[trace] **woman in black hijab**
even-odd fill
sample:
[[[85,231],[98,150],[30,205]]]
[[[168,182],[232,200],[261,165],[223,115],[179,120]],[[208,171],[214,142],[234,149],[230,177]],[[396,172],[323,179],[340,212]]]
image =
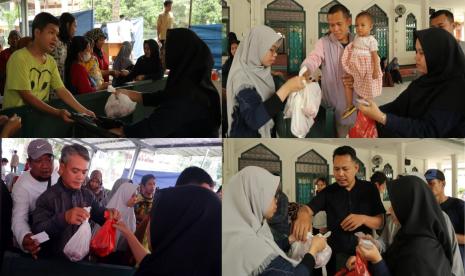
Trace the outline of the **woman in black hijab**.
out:
[[[127,94],[133,101],[157,107],[149,117],[132,125],[124,127],[124,129],[112,129],[114,133],[131,137],[219,137],[220,116],[220,106],[219,93],[211,81],[211,71],[213,67],[213,58],[207,45],[191,30],[182,28],[168,30],[167,34],[165,59],[167,68],[170,70],[165,89],[154,93],[142,93],[122,89],[118,91]]]
[[[464,106],[465,98],[464,88],[465,84],[465,56],[455,38],[449,32],[436,28],[416,31],[417,40],[416,45],[417,52],[416,56],[417,70],[425,75],[412,82],[406,90],[394,101],[378,108],[373,101],[367,100],[370,106],[360,105],[359,109],[368,117],[378,122],[379,137],[465,137],[465,110]]]
[[[154,39],[144,40],[144,55],[138,58],[133,68],[129,73],[122,71],[122,77],[117,78],[114,82],[115,86],[117,86],[127,82],[135,80],[138,81],[151,79],[154,80],[160,80],[163,76],[163,71],[161,63],[160,55],[160,51],[158,43]],[[123,75],[128,74],[125,76]]]
[[[366,259],[372,263],[371,268],[374,276],[381,275],[451,275],[452,257],[451,243],[443,213],[430,188],[418,176],[405,176],[387,184],[388,193],[392,204],[393,212],[401,225],[401,227],[392,244],[387,250],[383,259],[374,245],[370,250],[358,245],[357,251]]]
[[[150,242],[152,253],[148,254],[131,231],[121,221],[113,227],[119,229],[128,241],[129,246],[139,266],[134,276],[179,275],[210,275],[214,276],[221,275],[221,204],[219,198],[210,190],[194,185],[188,185],[164,189],[156,192],[151,212],[150,229]]]

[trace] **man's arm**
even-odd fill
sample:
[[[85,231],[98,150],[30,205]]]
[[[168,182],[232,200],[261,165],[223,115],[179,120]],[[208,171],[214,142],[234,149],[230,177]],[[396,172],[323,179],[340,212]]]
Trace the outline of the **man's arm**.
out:
[[[312,221],[314,213],[312,209],[308,206],[306,205],[302,205],[299,209],[297,216],[297,218],[294,223],[292,232],[296,239],[302,241],[306,240],[308,231],[311,231]]]
[[[324,60],[324,52],[323,43],[322,39],[320,39],[316,42],[314,50],[308,54],[308,55],[303,62],[301,66],[306,66],[309,72],[309,73],[313,73],[322,63]]]
[[[375,230],[379,229],[383,226],[384,218],[383,214],[379,214],[374,216],[371,216],[359,214],[349,214],[341,223],[341,227],[342,227],[344,231],[353,231],[359,227],[363,225]]]
[[[18,244],[23,251],[25,251],[22,245],[23,240],[25,235],[32,232],[28,222],[29,206],[28,196],[27,191],[23,190],[22,183],[18,183],[13,186],[12,193],[13,204],[12,215],[12,230]]]
[[[31,92],[32,91],[18,91],[19,94],[24,102],[43,112],[47,113],[54,116],[60,116],[60,110],[53,107],[49,105],[43,101],[34,96]]]
[[[95,116],[95,114],[80,104],[71,93],[69,90],[64,87],[56,89],[57,96],[64,102],[71,107],[76,111],[82,113],[92,116]]]

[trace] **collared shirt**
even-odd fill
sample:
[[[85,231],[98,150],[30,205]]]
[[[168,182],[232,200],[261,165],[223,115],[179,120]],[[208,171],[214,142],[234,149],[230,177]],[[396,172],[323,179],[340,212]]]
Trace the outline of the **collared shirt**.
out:
[[[368,234],[372,234],[372,229],[364,225],[359,227],[353,231],[344,231],[340,225],[345,218],[350,214],[359,214],[373,216],[386,213],[379,196],[379,193],[375,185],[366,181],[357,179],[352,189],[349,191],[335,183],[329,186],[319,193],[313,199],[308,205],[315,214],[324,210],[327,214],[327,224],[328,228],[332,233],[328,239],[328,243],[332,248],[334,253],[338,253],[355,254],[355,248],[357,245],[357,237],[353,234],[360,231]]]

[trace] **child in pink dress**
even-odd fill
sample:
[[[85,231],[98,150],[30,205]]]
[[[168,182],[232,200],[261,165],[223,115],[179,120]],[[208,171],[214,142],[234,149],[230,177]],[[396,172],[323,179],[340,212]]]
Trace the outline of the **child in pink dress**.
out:
[[[378,45],[377,41],[370,33],[373,27],[373,20],[371,15],[367,11],[363,11],[356,16],[356,36],[353,42],[348,45],[345,49],[342,58],[342,63],[344,70],[354,78],[354,83],[353,87],[358,97],[365,99],[372,99],[381,94],[382,86],[382,73],[377,52],[378,50]],[[345,118],[351,115],[356,109],[353,104],[352,93],[351,89],[345,88],[346,104],[347,107],[342,117]]]

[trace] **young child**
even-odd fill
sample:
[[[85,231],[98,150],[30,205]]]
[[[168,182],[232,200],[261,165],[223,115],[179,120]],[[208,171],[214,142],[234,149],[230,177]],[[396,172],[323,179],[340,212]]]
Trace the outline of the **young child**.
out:
[[[354,89],[359,97],[372,99],[381,94],[382,84],[382,74],[377,52],[378,50],[378,44],[375,38],[370,33],[373,27],[373,20],[371,15],[367,11],[363,11],[356,16],[355,26],[357,34],[353,42],[345,48],[342,58],[342,63],[344,70],[354,78]],[[345,118],[351,115],[356,109],[353,104],[352,93],[351,89],[345,88],[346,104],[347,107],[342,117]]]

